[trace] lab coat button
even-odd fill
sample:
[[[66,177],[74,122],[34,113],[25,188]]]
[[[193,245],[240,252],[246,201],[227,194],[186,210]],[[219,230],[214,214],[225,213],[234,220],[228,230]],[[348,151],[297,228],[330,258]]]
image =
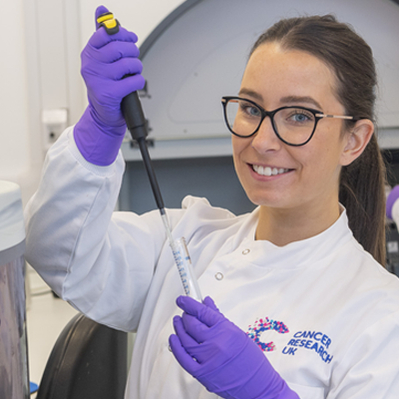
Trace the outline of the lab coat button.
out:
[[[221,280],[224,278],[223,274],[220,272],[219,272],[215,274],[215,278],[220,281]]]
[[[248,255],[246,254],[250,253],[250,249],[246,249],[242,251],[243,256],[244,255]]]

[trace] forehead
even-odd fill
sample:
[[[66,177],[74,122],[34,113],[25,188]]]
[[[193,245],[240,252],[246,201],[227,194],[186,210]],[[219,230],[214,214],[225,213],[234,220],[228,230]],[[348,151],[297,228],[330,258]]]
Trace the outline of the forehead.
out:
[[[263,44],[254,51],[249,60],[242,79],[241,90],[255,91],[264,102],[270,104],[263,104],[270,109],[271,103],[276,104],[281,98],[298,97],[312,97],[324,107],[328,107],[337,102],[336,95],[336,76],[326,64],[316,57],[306,52],[295,50],[285,50],[277,42]]]

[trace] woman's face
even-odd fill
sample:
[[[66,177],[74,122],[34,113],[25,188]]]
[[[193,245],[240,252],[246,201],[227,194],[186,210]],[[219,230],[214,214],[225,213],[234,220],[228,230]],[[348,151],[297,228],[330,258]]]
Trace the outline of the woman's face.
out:
[[[338,206],[338,192],[340,168],[345,162],[342,156],[347,140],[347,135],[342,135],[342,120],[328,118],[324,118],[319,121],[313,137],[306,145],[299,147],[290,146],[280,141],[274,132],[268,116],[256,134],[249,138],[232,137],[232,142],[235,167],[239,178],[250,200],[255,204],[273,208],[307,210],[326,205],[326,202]],[[266,43],[257,48],[250,58],[242,80],[239,96],[252,100],[268,111],[284,106],[303,106],[322,111],[327,114],[344,115],[344,108],[335,95],[335,77],[331,70],[317,58],[305,52],[288,50],[284,50],[276,43]],[[275,174],[268,176],[261,171],[269,167]]]

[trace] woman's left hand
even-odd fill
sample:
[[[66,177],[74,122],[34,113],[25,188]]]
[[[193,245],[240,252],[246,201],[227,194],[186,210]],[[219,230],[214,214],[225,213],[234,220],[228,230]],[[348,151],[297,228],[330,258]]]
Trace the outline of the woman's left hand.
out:
[[[206,297],[202,304],[187,296],[181,296],[177,298],[177,304],[184,312],[182,317],[176,316],[173,320],[176,335],[171,335],[169,340],[172,351],[182,367],[204,385],[208,390],[224,398],[249,399],[299,399],[298,395],[289,388],[285,382],[273,368],[262,351],[248,335],[222,315],[211,298]]]

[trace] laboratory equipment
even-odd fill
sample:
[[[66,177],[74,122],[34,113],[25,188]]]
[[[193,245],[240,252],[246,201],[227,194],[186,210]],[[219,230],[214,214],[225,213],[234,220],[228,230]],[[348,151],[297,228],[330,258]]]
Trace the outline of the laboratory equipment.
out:
[[[193,271],[192,266],[191,260],[184,237],[175,240],[171,237],[169,239],[172,250],[179,273],[183,286],[186,295],[190,296],[199,301],[202,302],[202,299],[198,283]]]
[[[183,286],[185,294],[201,302],[202,299],[198,283],[193,270],[190,256],[184,238],[176,239],[173,238],[168,218],[165,209],[162,197],[148,150],[146,139],[148,135],[147,124],[137,92],[133,92],[124,98],[121,105],[123,114],[126,121],[127,127],[130,132],[133,139],[138,143],[142,157],[148,176],[156,203],[161,215],[165,230]],[[114,34],[118,32],[119,28],[119,22],[114,17],[112,13],[108,12],[101,15],[97,18],[98,24],[106,29],[108,34]]]
[[[21,196],[19,186],[13,182],[0,181],[0,398],[27,399],[30,394],[30,388],[28,374],[28,364],[26,326],[25,285],[24,283],[25,269],[24,255],[25,247],[25,235]]]
[[[372,47],[378,67],[379,80],[377,114],[379,140],[383,147],[399,148],[399,81],[397,74],[399,63],[399,48],[395,42],[399,34],[399,1],[381,0],[377,2],[360,0],[336,0],[332,2],[313,0],[282,0],[277,2],[269,0],[251,0],[250,4],[240,0],[189,0],[184,2],[161,21],[148,36],[138,35],[143,41],[140,45],[140,55],[147,84],[146,90],[140,94],[140,99],[148,121],[151,156],[156,168],[164,199],[169,207],[177,207],[187,193],[208,199],[212,205],[227,208],[237,215],[253,210],[235,175],[231,162],[231,138],[224,124],[220,100],[222,96],[237,94],[251,46],[261,33],[282,17],[333,13],[341,21],[350,23],[366,40]],[[139,163],[141,159],[139,150],[126,139],[121,148],[127,167],[120,195],[120,208],[124,210],[136,209],[138,213],[149,211],[150,195],[141,189],[147,184],[145,172]],[[178,181],[182,184],[175,184],[175,170],[183,164]],[[369,25],[372,14],[373,24]],[[128,12],[130,3],[126,2]]]

